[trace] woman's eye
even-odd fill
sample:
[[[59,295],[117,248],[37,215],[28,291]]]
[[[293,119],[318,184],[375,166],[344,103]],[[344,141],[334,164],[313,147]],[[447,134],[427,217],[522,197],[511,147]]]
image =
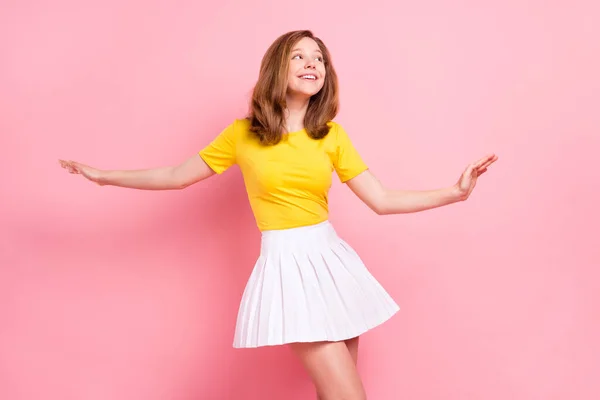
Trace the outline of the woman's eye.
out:
[[[297,59],[301,58],[301,56],[297,54],[298,55],[295,55],[291,58],[293,59]]]
[[[323,62],[323,57],[317,57],[317,61],[322,62]]]

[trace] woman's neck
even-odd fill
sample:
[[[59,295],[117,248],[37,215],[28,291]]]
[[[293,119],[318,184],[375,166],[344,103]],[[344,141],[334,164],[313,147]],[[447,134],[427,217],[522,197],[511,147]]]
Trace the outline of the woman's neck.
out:
[[[310,98],[301,97],[301,98],[289,96],[286,100],[287,105],[286,114],[286,127],[289,132],[294,132],[302,130],[304,127],[304,119],[307,111]]]

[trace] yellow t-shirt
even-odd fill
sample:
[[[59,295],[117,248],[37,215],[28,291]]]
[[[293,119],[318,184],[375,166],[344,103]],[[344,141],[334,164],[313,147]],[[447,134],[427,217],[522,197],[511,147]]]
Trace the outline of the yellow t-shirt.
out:
[[[285,229],[316,224],[328,219],[328,194],[332,181],[332,172],[335,170],[341,182],[345,182],[361,173],[368,168],[352,144],[344,129],[338,123],[330,122],[330,131],[325,138],[317,140],[310,138],[305,130],[285,134],[282,141],[272,146],[263,146],[250,130],[250,120],[240,118],[227,127],[207,146],[198,153],[204,160],[218,175],[222,173],[234,164],[238,164],[242,173],[249,199],[258,227],[261,231]]]

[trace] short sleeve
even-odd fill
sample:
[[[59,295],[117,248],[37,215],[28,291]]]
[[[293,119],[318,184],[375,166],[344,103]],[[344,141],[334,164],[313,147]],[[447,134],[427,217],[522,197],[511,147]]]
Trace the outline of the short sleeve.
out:
[[[368,167],[362,159],[357,150],[356,150],[346,132],[341,125],[336,123],[334,126],[336,138],[336,151],[333,164],[340,181],[343,183],[353,178],[368,169]]]
[[[235,123],[232,123],[221,132],[212,142],[199,152],[200,157],[207,163],[212,170],[219,174],[221,174],[234,164],[236,163],[236,148]]]

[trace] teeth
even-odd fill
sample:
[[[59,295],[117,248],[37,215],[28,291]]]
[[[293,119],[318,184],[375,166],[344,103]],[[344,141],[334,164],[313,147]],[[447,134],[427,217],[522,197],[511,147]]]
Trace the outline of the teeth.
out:
[[[304,75],[300,77],[303,79],[310,79],[314,80],[317,78],[313,75]]]

